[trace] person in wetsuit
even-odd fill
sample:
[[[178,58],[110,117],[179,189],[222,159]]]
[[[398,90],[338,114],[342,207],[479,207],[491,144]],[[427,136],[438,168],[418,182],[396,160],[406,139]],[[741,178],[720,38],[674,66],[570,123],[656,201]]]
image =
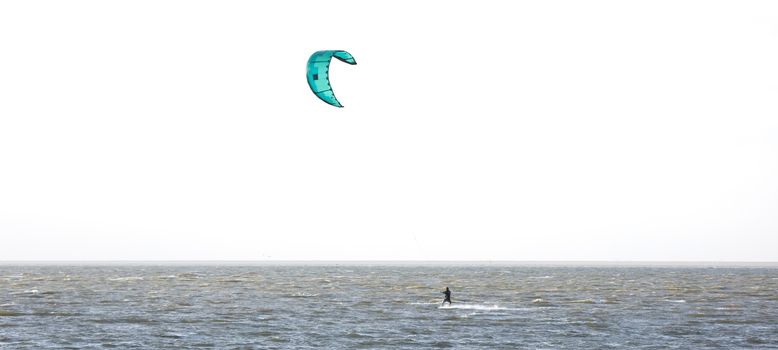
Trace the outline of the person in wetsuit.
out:
[[[444,300],[441,305],[445,305],[446,302],[448,302],[450,306],[451,304],[451,292],[449,288],[447,287],[446,286],[446,290],[442,292],[445,295]]]

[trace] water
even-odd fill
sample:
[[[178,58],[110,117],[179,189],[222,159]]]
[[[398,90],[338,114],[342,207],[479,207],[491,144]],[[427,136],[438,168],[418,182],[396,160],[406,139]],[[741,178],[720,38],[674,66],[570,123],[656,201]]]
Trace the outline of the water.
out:
[[[0,348],[27,349],[64,348],[93,348],[348,349],[425,349],[446,348],[473,349],[699,349],[778,348],[778,268],[602,267],[478,266],[356,266],[334,265],[312,266],[259,266],[0,266]],[[444,287],[451,287],[453,306],[440,307]]]

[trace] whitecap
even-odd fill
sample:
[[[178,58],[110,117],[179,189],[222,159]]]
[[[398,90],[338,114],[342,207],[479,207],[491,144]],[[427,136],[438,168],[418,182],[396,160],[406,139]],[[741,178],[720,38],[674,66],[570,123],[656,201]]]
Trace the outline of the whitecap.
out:
[[[595,302],[594,300],[590,299],[577,299],[579,300],[574,300],[570,301],[570,303],[579,304],[594,304]]]
[[[36,289],[28,289],[30,290],[26,290],[19,292],[13,292],[10,294],[15,295],[22,295],[27,294],[36,295],[40,294],[40,291]]]
[[[300,298],[315,297],[319,296],[319,294],[313,293],[307,293],[302,292],[298,293],[288,294],[285,296],[295,298]]]
[[[678,300],[665,300],[665,301],[673,303],[686,303],[686,300],[680,299]]]
[[[735,311],[743,309],[741,307],[731,306],[726,306],[724,307],[716,307],[715,310],[728,311]],[[2,306],[1,304],[0,306]]]
[[[142,280],[145,278],[138,276],[128,276],[126,277],[122,277],[110,278],[107,280],[112,281],[135,281]]]
[[[440,309],[456,309],[477,310],[489,311],[496,310],[507,310],[507,308],[496,305],[474,304],[454,304],[450,305],[446,305],[437,307]]]

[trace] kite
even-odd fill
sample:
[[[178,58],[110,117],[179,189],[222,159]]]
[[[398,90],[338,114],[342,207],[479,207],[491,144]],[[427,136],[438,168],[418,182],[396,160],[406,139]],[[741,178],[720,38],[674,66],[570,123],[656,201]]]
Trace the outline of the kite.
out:
[[[342,108],[344,106],[336,99],[329,80],[329,68],[332,57],[334,57],[341,61],[352,65],[356,65],[356,61],[350,53],[342,50],[325,50],[313,53],[310,57],[307,63],[307,79],[309,86],[314,94],[323,101],[333,106]]]

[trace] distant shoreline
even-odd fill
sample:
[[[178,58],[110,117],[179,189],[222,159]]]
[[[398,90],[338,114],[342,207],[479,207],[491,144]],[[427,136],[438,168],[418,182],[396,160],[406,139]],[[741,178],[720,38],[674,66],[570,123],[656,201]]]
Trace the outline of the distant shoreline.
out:
[[[778,268],[778,262],[749,262],[727,261],[489,261],[483,260],[461,261],[429,260],[86,260],[82,261],[74,260],[50,260],[12,260],[4,261],[0,260],[0,266],[495,266],[518,267],[656,267],[679,268],[687,267],[692,268],[707,267],[714,268],[718,267],[725,268],[737,267],[756,268]]]

